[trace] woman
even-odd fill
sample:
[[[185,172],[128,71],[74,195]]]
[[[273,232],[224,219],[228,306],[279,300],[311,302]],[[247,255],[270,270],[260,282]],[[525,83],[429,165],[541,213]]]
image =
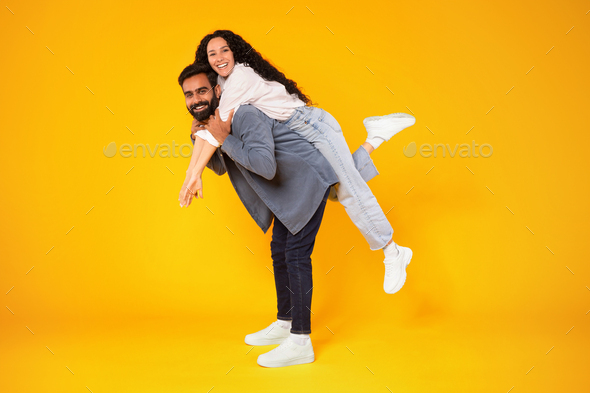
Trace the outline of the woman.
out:
[[[219,107],[221,119],[225,121],[231,111],[243,104],[252,104],[270,117],[283,122],[291,129],[312,143],[329,161],[339,178],[340,182],[337,193],[338,200],[343,204],[348,214],[367,240],[372,250],[382,249],[387,245],[396,246],[391,240],[393,231],[367,184],[363,181],[355,167],[339,124],[328,112],[312,106],[309,97],[302,93],[295,82],[289,79],[266,60],[240,36],[228,30],[218,30],[203,38],[197,49],[195,62],[209,63],[219,76],[218,82],[223,90]],[[402,113],[397,113],[385,116],[365,118],[364,123],[368,131],[368,137],[364,145],[367,151],[370,152],[399,131],[415,123],[414,116]],[[215,149],[219,144],[205,129],[196,133],[200,137],[207,140],[208,144],[194,142],[198,160],[192,160],[187,173],[187,184],[193,195],[200,187],[197,183],[207,162]],[[181,205],[187,205],[191,193],[185,188],[185,198],[181,199]]]

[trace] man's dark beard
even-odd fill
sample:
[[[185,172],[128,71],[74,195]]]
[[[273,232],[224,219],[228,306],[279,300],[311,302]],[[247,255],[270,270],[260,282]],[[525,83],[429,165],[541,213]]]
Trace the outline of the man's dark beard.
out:
[[[211,116],[215,114],[215,109],[217,109],[219,102],[218,98],[214,94],[211,101],[204,100],[191,106],[190,108],[187,108],[191,114],[196,120],[201,121],[207,120]],[[194,109],[202,105],[208,105],[204,110],[198,112],[194,112]]]

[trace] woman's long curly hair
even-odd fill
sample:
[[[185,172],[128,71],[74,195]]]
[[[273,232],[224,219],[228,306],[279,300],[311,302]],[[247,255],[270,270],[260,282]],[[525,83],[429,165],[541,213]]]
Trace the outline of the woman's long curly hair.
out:
[[[201,41],[197,49],[195,57],[195,62],[209,64],[207,53],[207,46],[211,39],[219,37],[224,38],[233,54],[235,63],[244,63],[253,69],[259,76],[268,81],[275,81],[283,84],[289,94],[295,94],[307,105],[313,105],[311,99],[306,95],[302,93],[295,82],[288,78],[268,61],[257,51],[239,35],[236,34],[229,30],[217,30],[211,34],[206,35]]]

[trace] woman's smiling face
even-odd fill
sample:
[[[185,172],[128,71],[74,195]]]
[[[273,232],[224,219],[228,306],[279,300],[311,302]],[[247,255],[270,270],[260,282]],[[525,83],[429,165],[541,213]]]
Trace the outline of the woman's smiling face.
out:
[[[215,72],[216,72],[223,77],[227,77],[231,72],[235,65],[233,54],[226,41],[226,40],[220,37],[217,37],[210,40],[207,46],[207,54],[209,63]]]

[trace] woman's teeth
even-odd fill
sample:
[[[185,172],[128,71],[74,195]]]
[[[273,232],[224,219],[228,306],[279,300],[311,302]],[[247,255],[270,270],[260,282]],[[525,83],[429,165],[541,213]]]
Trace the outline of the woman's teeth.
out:
[[[226,64],[219,65],[218,68],[223,69],[227,67],[228,63],[224,63]]]

